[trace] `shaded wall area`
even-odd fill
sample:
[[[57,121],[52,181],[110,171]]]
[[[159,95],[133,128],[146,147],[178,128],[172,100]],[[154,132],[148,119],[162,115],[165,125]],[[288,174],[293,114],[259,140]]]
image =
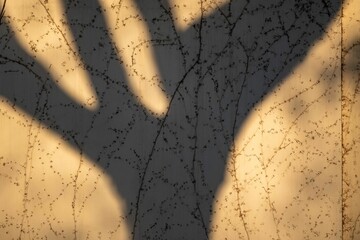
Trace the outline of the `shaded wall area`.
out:
[[[358,157],[359,103],[358,4],[355,0],[342,2],[335,0],[316,1],[186,1],[105,1],[20,0],[7,2],[0,30],[0,203],[0,238],[6,239],[357,239],[359,234],[359,169]]]

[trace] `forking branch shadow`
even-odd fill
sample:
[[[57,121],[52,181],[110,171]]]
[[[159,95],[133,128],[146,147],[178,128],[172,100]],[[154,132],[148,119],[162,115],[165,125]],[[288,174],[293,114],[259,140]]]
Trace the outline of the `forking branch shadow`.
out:
[[[308,50],[325,32],[326,27],[340,9],[340,1],[301,2],[297,1],[233,1],[217,9],[213,14],[201,19],[183,32],[176,30],[169,3],[165,1],[136,1],[151,34],[151,45],[154,49],[164,86],[171,99],[169,108],[164,118],[156,118],[147,112],[129,89],[123,67],[113,43],[99,3],[94,1],[64,1],[67,18],[76,41],[84,66],[89,73],[99,100],[99,108],[93,112],[77,104],[54,83],[46,69],[28,55],[9,33],[0,41],[6,43],[0,55],[1,70],[0,94],[57,133],[83,154],[89,157],[111,177],[120,195],[126,202],[127,220],[133,239],[158,239],[191,238],[207,239],[212,213],[213,200],[223,179],[227,159],[235,137],[252,108],[289,74],[304,58]]]

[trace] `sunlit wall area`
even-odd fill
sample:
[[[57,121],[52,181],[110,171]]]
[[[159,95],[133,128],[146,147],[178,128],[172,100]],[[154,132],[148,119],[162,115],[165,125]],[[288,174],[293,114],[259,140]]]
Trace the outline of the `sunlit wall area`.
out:
[[[294,1],[168,0],[149,1],[133,0],[79,0],[0,0],[0,9],[4,6],[0,29],[0,239],[232,239],[299,239],[360,239],[360,187],[359,183],[360,89],[360,6],[357,0]]]
[[[360,197],[360,146],[360,129],[359,125],[360,119],[360,26],[360,18],[359,14],[360,4],[358,1],[347,1],[344,6],[343,27],[343,61],[342,98],[343,149],[343,162],[344,166],[343,183],[343,206],[344,212],[343,216],[344,226],[344,239],[360,239],[360,207],[359,203]]]

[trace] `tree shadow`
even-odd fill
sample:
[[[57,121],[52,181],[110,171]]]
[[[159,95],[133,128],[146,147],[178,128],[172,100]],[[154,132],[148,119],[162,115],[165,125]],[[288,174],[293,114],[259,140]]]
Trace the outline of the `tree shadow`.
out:
[[[68,21],[86,69],[89,73],[99,99],[99,108],[95,111],[88,110],[77,104],[54,83],[46,69],[28,55],[15,40],[9,28],[2,26],[1,46],[0,63],[1,73],[0,94],[15,106],[19,107],[62,137],[81,153],[87,156],[105,171],[112,179],[120,195],[126,203],[126,218],[134,239],[194,239],[207,239],[215,195],[224,177],[228,156],[235,138],[249,113],[260,100],[272,92],[274,87],[282,82],[305,57],[309,49],[326,32],[326,28],[340,8],[340,0],[306,1],[233,1],[217,9],[212,15],[202,18],[183,32],[176,30],[168,1],[136,1],[151,34],[151,45],[155,49],[156,59],[166,91],[170,97],[170,106],[164,118],[157,118],[147,112],[130,91],[123,68],[111,39],[100,5],[96,0],[82,1],[64,1]]]

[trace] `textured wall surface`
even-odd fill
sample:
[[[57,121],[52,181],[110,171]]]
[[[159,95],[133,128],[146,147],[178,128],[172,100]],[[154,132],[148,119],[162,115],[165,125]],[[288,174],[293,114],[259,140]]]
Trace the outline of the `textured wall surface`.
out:
[[[360,239],[360,149],[360,17],[359,13],[360,5],[360,1],[347,1],[344,6],[343,17],[343,57],[342,100],[342,115],[343,159],[343,221],[344,239]]]
[[[0,28],[0,239],[300,239],[360,239],[360,165],[359,161],[360,133],[360,6],[357,0],[325,0],[321,1],[213,0],[192,1],[170,0],[108,0],[0,0],[5,9]]]

